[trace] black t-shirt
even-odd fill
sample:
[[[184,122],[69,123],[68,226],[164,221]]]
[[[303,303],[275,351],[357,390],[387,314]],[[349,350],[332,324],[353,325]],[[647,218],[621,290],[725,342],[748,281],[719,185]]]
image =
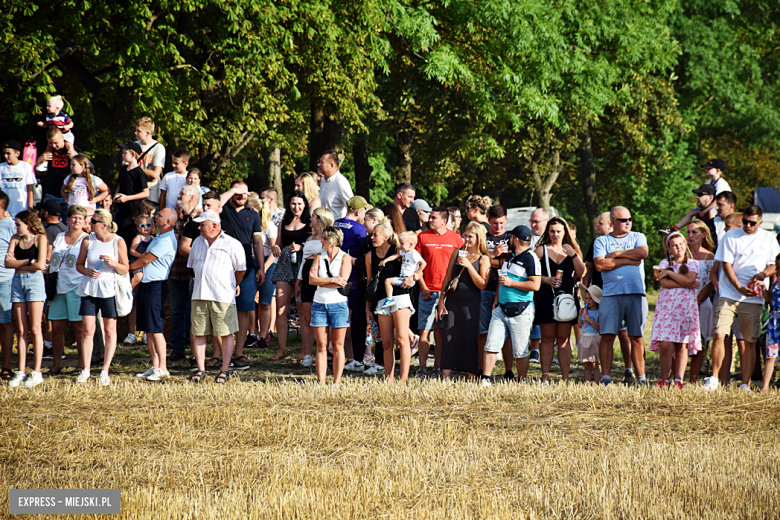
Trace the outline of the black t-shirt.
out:
[[[596,270],[594,265],[593,272],[591,278],[591,285],[595,285],[599,287],[603,287],[602,275],[600,271]],[[594,250],[595,240],[591,244],[585,256],[584,261],[594,264]]]
[[[388,263],[383,267],[379,279],[377,293],[378,302],[387,297],[385,286],[385,279],[392,277],[399,277],[402,264],[400,258]],[[380,258],[377,254],[376,250],[372,251],[372,274],[374,277],[379,270],[379,263],[386,258],[397,253],[397,248],[394,246],[390,246],[386,256]],[[410,293],[411,288],[403,288],[396,285],[393,289],[393,295],[396,296]]]
[[[261,223],[260,218],[257,212],[246,206],[241,211],[237,211],[229,202],[223,206],[220,216],[225,233],[239,241],[243,246],[246,256],[247,265],[252,265],[253,253],[253,237],[254,233],[262,233]],[[225,223],[230,223],[230,232],[224,226]]]
[[[488,250],[491,254],[498,244],[503,243],[507,245],[507,255],[511,249],[509,249],[511,234],[505,232],[504,234],[496,236],[490,235],[488,232],[486,239]],[[491,266],[488,283],[485,290],[492,291],[496,291],[498,283],[498,269]],[[506,257],[506,255],[502,255],[502,259]]]
[[[118,193],[125,195],[135,195],[147,188],[147,178],[142,168],[138,167],[129,170],[125,164],[120,170],[118,177]],[[135,200],[114,204],[118,218],[122,220],[132,217],[136,208],[140,204],[140,200]]]
[[[404,212],[402,216],[403,221],[407,231],[417,231],[422,229],[420,222],[419,217],[416,211],[412,207],[408,207]]]
[[[370,234],[364,240],[357,248],[354,255],[355,261],[353,271],[355,274],[355,279],[360,286],[364,285],[368,282],[365,280],[366,272],[365,258],[369,253],[373,253],[374,249]]]
[[[48,162],[43,189],[45,194],[60,198],[62,197],[61,192],[64,183],[64,179],[71,174],[70,163],[70,158],[66,147],[52,152],[53,156],[52,160]],[[82,153],[82,149],[74,145],[74,150],[78,153]]]

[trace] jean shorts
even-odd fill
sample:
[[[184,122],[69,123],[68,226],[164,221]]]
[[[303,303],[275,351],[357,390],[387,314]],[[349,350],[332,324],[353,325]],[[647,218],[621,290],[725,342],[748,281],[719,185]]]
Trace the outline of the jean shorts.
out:
[[[628,335],[632,337],[643,337],[648,313],[648,306],[646,297],[642,294],[625,294],[621,295],[603,296],[599,308],[599,325],[601,334],[615,335],[625,326],[628,331]]]
[[[407,308],[411,309],[413,315],[415,311],[411,301],[411,298],[409,294],[404,294],[402,295],[394,296],[395,305],[385,308],[380,307],[384,300],[379,301],[374,311],[374,315],[390,315],[396,311],[402,309]]]
[[[541,338],[541,334],[539,325],[534,325],[531,330],[530,336],[530,340],[540,340]]]
[[[479,331],[478,330],[479,335],[486,335],[488,332],[493,310],[493,303],[495,296],[495,291],[481,290],[480,312]]]
[[[81,297],[77,294],[78,288],[67,293],[61,294],[57,294],[50,304],[47,316],[49,320],[67,320],[71,322],[81,322],[82,318],[79,313],[81,301]]]
[[[349,310],[347,302],[343,302],[328,304],[313,302],[311,310],[311,327],[349,328]]]
[[[436,312],[439,301],[440,292],[431,292],[432,299],[428,300],[423,299],[421,294],[418,303],[418,329],[423,330],[433,330],[436,319]],[[443,328],[443,321],[438,323],[439,328]]]
[[[5,324],[12,323],[12,280],[4,282],[0,282],[0,324]]]
[[[258,303],[261,305],[270,305],[273,299],[275,287],[275,285],[272,281],[272,277],[276,266],[276,261],[266,270],[264,284],[258,285],[259,299]]]
[[[252,268],[247,270],[240,284],[240,292],[238,297],[236,297],[236,308],[238,312],[250,312],[255,310],[255,305],[254,298],[257,288],[257,282],[255,278],[256,271]]]
[[[535,313],[534,305],[530,304],[521,315],[513,317],[506,317],[503,312],[499,304],[493,310],[485,347],[484,348],[485,352],[496,353],[501,351],[508,334],[511,339],[512,344],[513,356],[515,359],[526,358],[529,354],[529,344],[530,334],[534,319]]]
[[[37,302],[43,302],[46,298],[43,272],[39,271],[34,273],[15,273],[13,278],[12,303]]]

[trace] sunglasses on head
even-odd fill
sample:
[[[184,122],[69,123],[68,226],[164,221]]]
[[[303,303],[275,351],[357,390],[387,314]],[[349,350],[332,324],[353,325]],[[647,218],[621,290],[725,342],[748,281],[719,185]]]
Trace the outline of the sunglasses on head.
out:
[[[621,222],[621,223],[632,222],[633,219],[630,217],[628,218],[611,218],[611,220]]]
[[[761,224],[762,220],[755,221],[751,221],[745,218],[742,218],[742,222],[744,226],[748,226],[749,227],[755,226]]]

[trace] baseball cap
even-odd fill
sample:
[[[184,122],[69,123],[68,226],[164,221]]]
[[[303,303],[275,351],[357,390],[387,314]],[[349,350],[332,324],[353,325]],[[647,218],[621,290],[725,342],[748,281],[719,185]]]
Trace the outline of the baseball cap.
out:
[[[201,213],[199,217],[194,218],[193,221],[201,223],[202,222],[208,221],[216,223],[221,223],[221,220],[218,214],[214,211],[209,209]]]
[[[137,143],[133,141],[129,141],[125,144],[121,144],[118,146],[122,149],[127,149],[132,150],[138,154],[138,155],[142,155],[142,150],[140,145]]]
[[[715,195],[716,191],[715,187],[711,184],[706,183],[697,189],[693,189],[692,192],[697,195]]]
[[[602,297],[602,290],[599,286],[595,285],[591,285],[590,287],[586,287],[582,282],[578,282],[577,284],[582,294],[582,291],[588,292],[593,300],[598,304],[599,304]]]
[[[717,169],[721,171],[726,171],[726,166],[724,161],[716,158],[717,159],[710,159],[707,163],[700,165],[704,168],[713,168]]]
[[[520,240],[524,242],[530,242],[533,235],[531,229],[524,225],[517,225],[510,233]]]
[[[421,199],[416,199],[411,206],[413,210],[418,211],[423,211],[429,213],[433,210],[431,207],[425,200]]]
[[[347,206],[348,210],[353,211],[360,209],[371,209],[374,207],[368,203],[364,197],[360,196],[355,196],[347,201]]]
[[[43,203],[42,208],[44,210],[50,215],[56,216],[60,216],[62,212],[61,209],[61,205],[57,202],[50,199]]]
[[[6,141],[2,146],[2,149],[10,148],[18,151],[21,152],[23,151],[22,145],[17,141],[13,140],[8,140],[10,141]]]

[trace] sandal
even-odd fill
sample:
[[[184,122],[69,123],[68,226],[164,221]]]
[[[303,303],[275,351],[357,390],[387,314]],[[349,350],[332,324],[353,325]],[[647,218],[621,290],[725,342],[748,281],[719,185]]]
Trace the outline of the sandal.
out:
[[[219,375],[215,378],[215,383],[219,384],[223,384],[228,380],[229,376],[229,372],[225,371],[220,371]]]
[[[277,354],[276,354],[270,358],[273,361],[280,361],[285,359],[286,357],[286,352],[277,352]]]
[[[2,369],[2,371],[0,371],[0,380],[6,381],[12,379],[13,375],[13,373],[11,369]]]
[[[207,368],[220,368],[222,365],[222,359],[218,357],[213,357],[208,360],[207,364]]]
[[[205,372],[202,370],[198,370],[190,376],[190,381],[197,383],[201,382],[201,381],[205,375]]]
[[[50,369],[49,371],[44,374],[44,376],[48,377],[53,376],[60,375],[62,370],[62,368],[61,366],[58,370],[54,371]]]
[[[298,363],[302,362],[304,356],[303,356],[299,354],[291,358],[290,361],[294,363]]]

